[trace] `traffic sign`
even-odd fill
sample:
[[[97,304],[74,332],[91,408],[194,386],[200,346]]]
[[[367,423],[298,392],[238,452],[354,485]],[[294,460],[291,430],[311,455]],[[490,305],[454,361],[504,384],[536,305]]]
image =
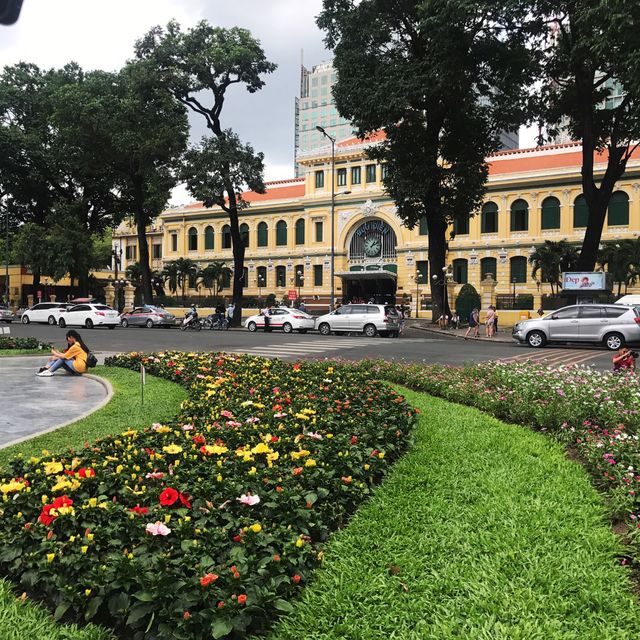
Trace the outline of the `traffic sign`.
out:
[[[293,300],[297,299],[297,295],[295,290],[289,290],[288,294],[288,298],[289,300]]]

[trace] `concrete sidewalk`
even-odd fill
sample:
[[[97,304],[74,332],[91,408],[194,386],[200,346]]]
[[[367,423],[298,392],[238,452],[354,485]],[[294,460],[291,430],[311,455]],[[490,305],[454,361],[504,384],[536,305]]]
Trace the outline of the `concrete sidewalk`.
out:
[[[440,329],[435,325],[426,320],[422,321],[414,319],[407,319],[406,326],[413,329],[417,329],[444,337],[463,339],[467,331],[467,327],[460,329]],[[479,326],[479,338],[473,338],[473,330],[469,332],[468,340],[495,342],[514,343],[511,333],[511,327],[505,328],[499,328],[499,330],[492,338],[487,338],[484,325]]]
[[[72,376],[59,371],[51,378],[39,378],[35,373],[45,360],[42,356],[0,357],[0,448],[61,427],[77,420],[103,406],[110,398],[112,394],[111,385],[94,375]]]

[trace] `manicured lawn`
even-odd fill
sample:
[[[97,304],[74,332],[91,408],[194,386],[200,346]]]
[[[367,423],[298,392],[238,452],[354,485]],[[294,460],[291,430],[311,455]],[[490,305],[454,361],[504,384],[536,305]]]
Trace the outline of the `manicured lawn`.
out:
[[[40,349],[2,349],[0,352],[0,357],[15,356],[19,356],[40,355],[45,356],[48,352],[44,350]]]
[[[151,376],[147,377],[145,389],[145,403],[141,405],[140,377],[138,373],[120,368],[99,366],[90,371],[109,380],[114,390],[114,396],[106,406],[83,419],[59,430],[39,436],[0,451],[0,467],[13,456],[20,453],[30,456],[40,454],[43,449],[53,452],[61,452],[70,447],[79,448],[86,442],[91,442],[106,435],[119,433],[130,428],[135,429],[173,418],[178,411],[181,403],[186,397],[186,390],[177,384]]]
[[[399,462],[369,503],[361,508],[347,528],[335,536],[326,549],[325,563],[290,616],[283,619],[270,636],[270,640],[389,639],[411,640],[460,638],[495,640],[636,640],[640,626],[640,607],[632,593],[627,568],[620,566],[616,556],[624,552],[606,520],[604,507],[581,465],[567,460],[561,447],[546,437],[516,426],[504,424],[475,410],[407,391],[408,401],[422,411],[413,449]]]
[[[119,433],[129,428],[138,428],[166,420],[176,415],[181,402],[186,396],[185,390],[177,384],[147,375],[144,407],[140,403],[139,374],[119,368],[101,366],[91,371],[111,381],[115,395],[106,406],[86,418],[59,430],[30,440],[0,451],[0,464],[17,454],[34,455],[45,449],[52,451],[62,451],[70,447],[81,447],[86,441],[91,442],[106,435]],[[56,624],[51,615],[43,608],[29,601],[24,603],[16,599],[16,590],[9,584],[0,579],[0,639],[5,640],[24,640],[28,638],[35,640],[110,640],[114,637],[106,631],[93,625],[84,628]]]

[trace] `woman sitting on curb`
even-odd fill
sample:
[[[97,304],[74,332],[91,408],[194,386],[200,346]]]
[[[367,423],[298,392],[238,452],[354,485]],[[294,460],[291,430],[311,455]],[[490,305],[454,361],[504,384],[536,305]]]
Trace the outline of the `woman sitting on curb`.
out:
[[[62,368],[72,375],[80,375],[86,372],[87,368],[87,357],[90,349],[85,345],[79,333],[74,330],[69,330],[66,334],[68,346],[65,351],[60,352],[53,348],[51,351],[53,357],[51,361],[36,374],[41,377],[51,377],[57,369]]]

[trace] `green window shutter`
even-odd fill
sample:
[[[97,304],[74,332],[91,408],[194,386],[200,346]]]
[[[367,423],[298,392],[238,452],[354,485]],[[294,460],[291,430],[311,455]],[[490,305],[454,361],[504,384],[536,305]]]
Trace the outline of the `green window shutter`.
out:
[[[560,202],[556,197],[548,197],[542,202],[541,225],[541,229],[559,229],[561,221]]]
[[[287,246],[287,222],[280,220],[276,225],[276,246]]]
[[[456,235],[469,235],[469,217],[454,220],[453,230]]]
[[[492,202],[488,202],[483,206],[481,214],[481,233],[497,233],[498,229],[498,206]]]
[[[323,222],[318,220],[315,224],[315,238],[316,242],[322,242],[323,240]]]
[[[319,189],[324,187],[324,171],[316,171],[315,174],[315,189]]]
[[[198,239],[197,228],[191,227],[188,231],[188,247],[189,251],[197,251],[198,247]]]
[[[356,167],[352,167],[351,172],[351,181],[352,185],[361,184],[361,167],[357,166]]]
[[[276,266],[276,287],[286,287],[286,268],[283,266]]]
[[[298,219],[295,224],[295,241],[296,245],[301,245],[305,243],[305,223],[304,219]]]
[[[622,191],[618,191],[613,193],[610,200],[608,210],[608,217],[607,222],[608,226],[627,226],[629,223],[629,199],[626,193]]]
[[[268,225],[264,222],[259,222],[257,230],[257,245],[260,247],[264,247],[268,246]]]
[[[427,218],[426,216],[422,216],[419,220],[419,235],[428,235],[428,227]]]
[[[231,236],[231,231],[229,225],[225,225],[222,229],[222,249],[230,249],[232,245]]]
[[[456,283],[461,284],[468,284],[468,261],[465,259],[455,259],[453,262],[453,279]]]
[[[314,271],[314,286],[322,286],[323,282],[323,266],[321,265],[314,265],[313,269]]]
[[[250,239],[249,238],[249,226],[245,223],[241,225],[239,229],[242,241],[245,247],[248,248]]]
[[[481,261],[481,280],[486,279],[487,275],[491,274],[494,280],[497,280],[497,260],[494,258],[483,258]]]
[[[587,226],[588,218],[588,208],[585,197],[581,195],[576,198],[574,202],[573,223],[574,228],[582,228]]]
[[[424,284],[428,284],[428,261],[416,261],[416,271],[420,276],[420,283]]]
[[[511,258],[510,262],[511,272],[511,282],[522,283],[526,283],[527,279],[527,257],[518,256]]]
[[[345,168],[339,168],[337,171],[337,186],[342,187],[346,186],[347,184],[347,169]]]
[[[517,199],[511,206],[511,222],[510,229],[512,232],[523,231],[528,231],[528,206],[527,202],[521,199]]]
[[[205,250],[214,250],[214,231],[211,226],[207,226],[205,230]]]

